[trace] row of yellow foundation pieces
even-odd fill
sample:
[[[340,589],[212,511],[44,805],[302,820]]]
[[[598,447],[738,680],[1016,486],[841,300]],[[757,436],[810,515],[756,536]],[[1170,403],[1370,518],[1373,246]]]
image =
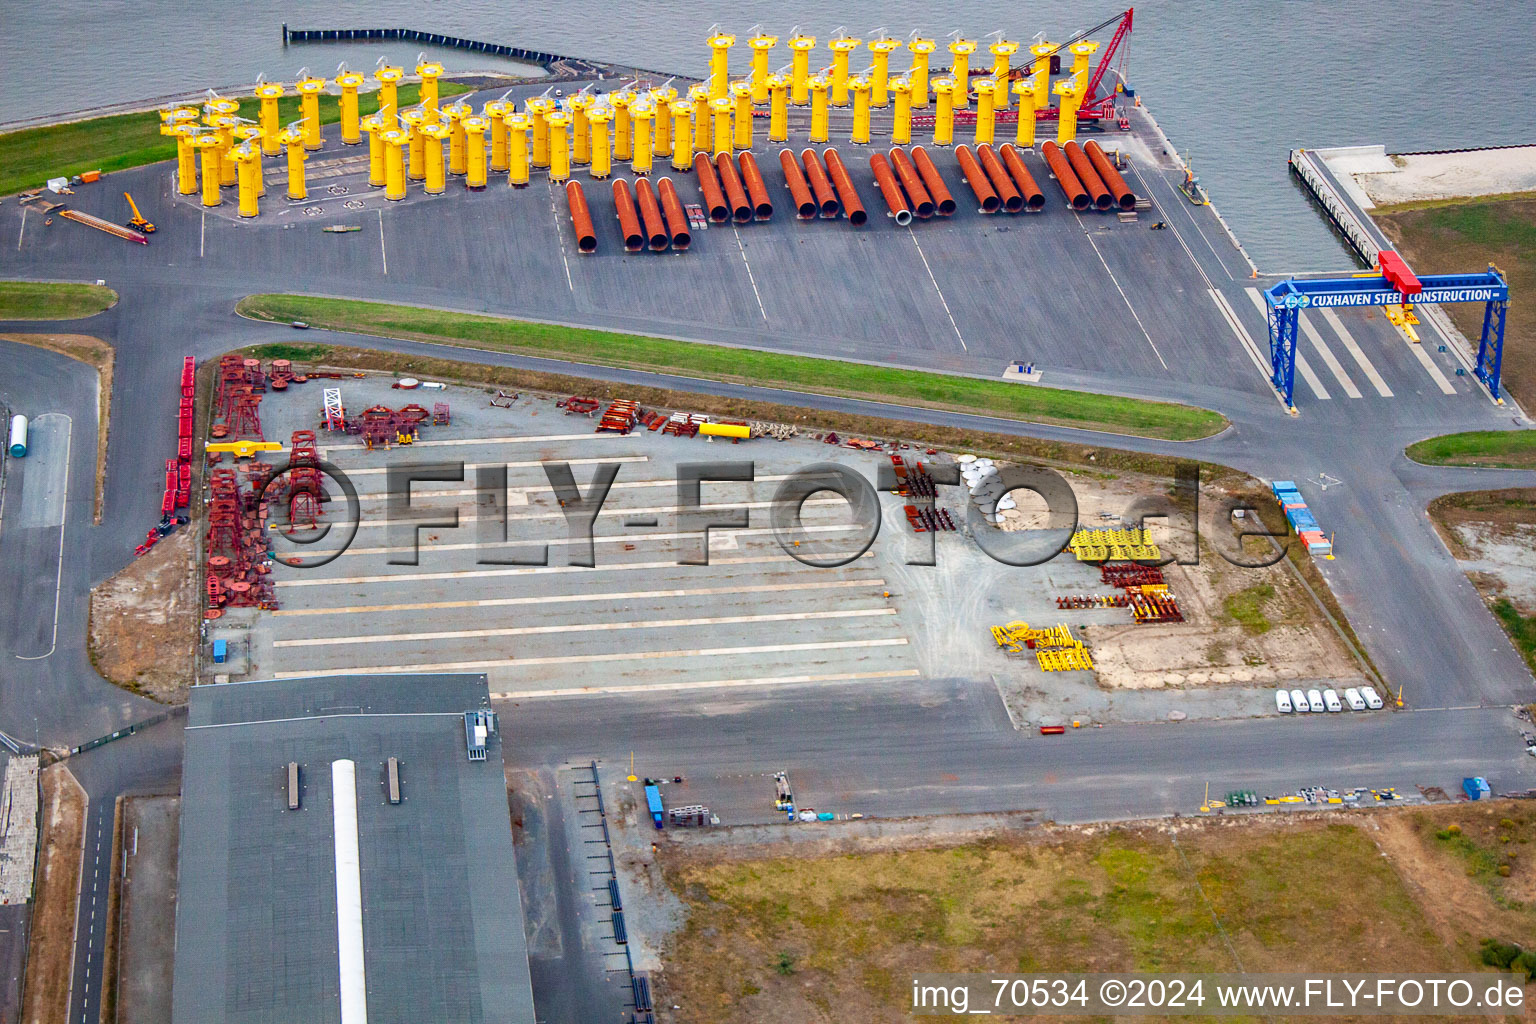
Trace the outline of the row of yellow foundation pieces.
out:
[[[448,175],[462,176],[469,189],[484,189],[490,173],[506,173],[509,186],[526,186],[533,169],[545,169],[552,182],[566,181],[577,166],[597,180],[611,175],[615,161],[628,162],[636,175],[650,175],[658,155],[680,172],[691,169],[696,152],[718,154],[753,148],[759,108],[767,106],[768,142],[788,142],[790,106],[810,108],[810,143],[830,142],[830,109],[852,107],[851,143],[870,143],[871,109],[893,107],[893,143],[910,145],[915,111],[934,105],[932,143],[942,147],[954,142],[955,112],[967,109],[975,93],[974,139],[978,145],[995,141],[996,113],[1018,102],[1016,144],[1033,146],[1037,110],[1050,106],[1052,42],[1032,44],[1026,77],[1015,78],[1011,63],[1021,44],[1001,39],[989,45],[993,60],[990,76],[973,78],[968,64],[979,43],[959,38],[947,44],[953,63],[946,74],[931,75],[930,57],[939,45],[934,39],[881,37],[869,42],[870,67],[856,74],[850,70],[852,55],[864,41],[841,34],[828,43],[833,63],[816,74],[809,68],[816,37],[792,34],[788,73],[768,71],[778,36],[751,36],[752,72],[742,80],[731,79],[728,57],[736,37],[717,32],[710,36],[710,78],[681,92],[670,84],[642,89],[635,83],[601,95],[585,90],[567,97],[534,96],[518,106],[505,98],[485,103],[478,113],[467,102],[439,103],[442,64],[423,60],[414,70],[420,83],[419,103],[400,111],[396,94],[406,69],[381,63],[373,74],[379,93],[378,113],[360,117],[358,95],[368,76],[343,67],[335,77],[343,145],[369,145],[369,183],[392,201],[406,198],[412,180],[428,195],[444,192]],[[300,97],[301,119],[287,126],[279,125],[278,102],[288,89],[282,83],[260,82],[254,90],[260,121],[241,118],[239,98],[211,95],[203,106],[162,110],[161,133],[178,140],[178,193],[201,196],[205,208],[222,205],[222,187],[236,186],[240,217],[256,217],[265,189],[262,157],[286,154],[288,200],[307,200],[306,154],[323,148],[319,102],[331,82],[302,73],[292,87]],[[1058,82],[1057,143],[1072,141],[1096,42],[1085,40],[1070,45],[1071,71]],[[904,45],[911,52],[911,68],[893,77],[888,68],[892,55]]]

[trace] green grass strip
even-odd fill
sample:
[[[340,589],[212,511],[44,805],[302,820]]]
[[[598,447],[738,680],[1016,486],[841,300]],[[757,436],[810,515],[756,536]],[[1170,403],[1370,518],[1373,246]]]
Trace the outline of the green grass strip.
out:
[[[160,119],[155,111],[99,117],[75,122],[21,130],[0,135],[0,196],[40,186],[53,177],[68,177],[93,169],[109,172],[176,158],[176,140],[159,135]],[[279,121],[285,125],[301,118],[297,94],[279,99]],[[321,123],[339,121],[339,99],[327,96],[320,101]],[[398,103],[403,108],[417,103],[419,85],[404,85],[398,89]],[[364,115],[377,111],[378,93],[374,91],[359,95],[359,112]],[[259,102],[253,97],[243,96],[239,115],[258,121]],[[471,91],[465,86],[445,81],[440,83],[440,95],[445,97]]]
[[[388,304],[305,296],[264,294],[242,299],[237,311],[254,318],[276,321],[303,321],[315,326],[351,332],[499,350],[581,362],[864,399],[941,408],[999,417],[1171,440],[1189,440],[1210,436],[1225,428],[1227,420],[1214,411],[1184,405],[800,356]]]
[[[74,319],[92,316],[109,308],[117,302],[118,294],[108,287],[92,284],[39,282],[0,281],[0,320],[43,320]]]
[[[1445,435],[1418,442],[1408,447],[1406,453],[1413,461],[1427,465],[1472,466],[1521,469],[1536,468],[1536,430],[1479,431]]]

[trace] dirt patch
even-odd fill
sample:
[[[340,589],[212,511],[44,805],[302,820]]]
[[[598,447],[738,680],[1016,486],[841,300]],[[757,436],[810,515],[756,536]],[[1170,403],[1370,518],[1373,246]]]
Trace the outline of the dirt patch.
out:
[[[0,339],[54,351],[96,368],[98,375],[98,444],[94,494],[93,521],[98,525],[101,520],[105,469],[107,458],[115,350],[109,343],[95,337],[70,334],[0,334]]]
[[[68,1019],[68,999],[72,969],[73,944],[83,843],[86,794],[65,765],[59,763],[41,771],[43,829],[36,896],[33,908],[22,1017],[24,1024],[47,1024]]]
[[[1536,673],[1536,553],[1536,488],[1493,490],[1445,495],[1432,501],[1427,511],[1437,531],[1528,664]]]
[[[93,590],[90,619],[90,656],[99,673],[115,684],[165,703],[184,704],[193,673],[201,599],[196,585],[194,530],[182,528]]]

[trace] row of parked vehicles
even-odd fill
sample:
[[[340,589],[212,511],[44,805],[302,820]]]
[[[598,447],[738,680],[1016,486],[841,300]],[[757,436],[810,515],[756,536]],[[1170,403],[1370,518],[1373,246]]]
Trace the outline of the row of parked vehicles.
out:
[[[1275,699],[1277,709],[1281,714],[1305,713],[1341,712],[1347,707],[1351,711],[1375,710],[1384,707],[1383,701],[1371,685],[1346,688],[1342,696],[1333,688],[1303,690],[1299,688],[1287,690],[1283,688],[1276,690]]]

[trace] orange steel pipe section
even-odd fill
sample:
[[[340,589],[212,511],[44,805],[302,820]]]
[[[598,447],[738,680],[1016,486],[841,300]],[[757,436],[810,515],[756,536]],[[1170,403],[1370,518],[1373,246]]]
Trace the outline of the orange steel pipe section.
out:
[[[889,157],[897,177],[911,202],[914,214],[921,219],[931,218],[935,210],[935,205],[905,151],[893,147],[889,152]]]
[[[1059,146],[1053,141],[1047,140],[1042,144],[1041,153],[1051,171],[1055,176],[1069,204],[1074,211],[1087,209],[1091,201],[1069,165]]]
[[[730,219],[730,210],[714,167],[707,153],[698,153],[694,159],[694,165],[710,222],[723,223]]]
[[[898,226],[906,226],[911,223],[912,215],[907,205],[900,186],[897,182],[885,157],[875,152],[870,158],[870,165],[877,185],[888,207]]]
[[[829,180],[814,150],[807,148],[802,151],[801,157],[812,192],[816,199],[823,218],[835,219],[839,211],[839,203],[835,197]]]
[[[1077,175],[1084,189],[1093,200],[1095,207],[1100,210],[1109,210],[1115,203],[1079,144],[1070,140],[1063,148],[1072,169]]]
[[[959,144],[955,151],[963,174],[980,204],[981,213],[989,214],[997,212],[1001,205],[1001,201],[989,182],[985,173],[968,147]]]
[[[682,252],[689,248],[691,240],[687,218],[672,181],[667,177],[662,177],[656,185],[674,251]]]
[[[1016,213],[1024,209],[1025,202],[992,147],[987,144],[981,144],[976,148],[982,166],[1000,200],[1005,211],[1011,213]]]
[[[824,156],[829,176],[841,201],[844,212],[851,226],[862,226],[867,220],[867,214],[850,176],[838,153],[833,149],[824,150]]]
[[[956,204],[932,160],[924,148],[919,146],[911,148],[912,160],[924,185],[934,202],[938,215],[946,217],[951,216],[956,210]]]
[[[803,173],[792,152],[785,148],[780,154],[780,162],[786,181],[786,185],[796,206],[798,218],[804,220],[813,219],[817,213],[817,207]]]
[[[716,156],[716,166],[728,201],[732,210],[735,223],[742,224],[750,222],[753,218],[753,205],[748,199],[730,153],[722,152]]]
[[[636,179],[634,186],[645,234],[648,239],[651,251],[658,252],[666,250],[670,241],[670,236],[666,230],[655,193],[649,180],[643,177]]]
[[[638,252],[644,249],[646,241],[642,233],[633,195],[626,180],[620,179],[614,181],[612,189],[617,217],[624,240],[625,251]]]
[[[597,239],[589,208],[582,188],[579,182],[572,180],[567,183],[565,188],[570,215],[577,240],[578,250],[584,254],[596,253]]]
[[[748,152],[741,152],[738,158],[742,178],[757,220],[766,221],[772,217],[773,207],[768,192],[754,157]]]
[[[1135,209],[1136,197],[1097,142],[1090,140],[1083,145],[1083,149],[1095,170],[1120,209],[1129,211]]]
[[[1013,179],[1024,201],[1025,207],[1028,211],[1039,211],[1043,209],[1045,201],[1043,193],[1035,181],[1013,145],[1005,143],[998,150],[1003,162]]]

